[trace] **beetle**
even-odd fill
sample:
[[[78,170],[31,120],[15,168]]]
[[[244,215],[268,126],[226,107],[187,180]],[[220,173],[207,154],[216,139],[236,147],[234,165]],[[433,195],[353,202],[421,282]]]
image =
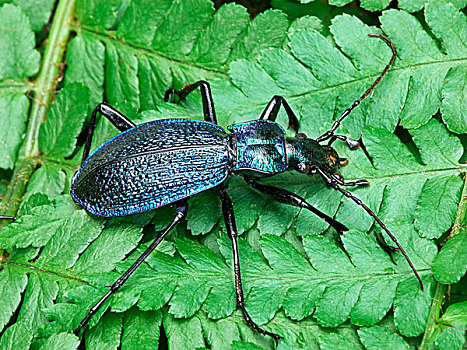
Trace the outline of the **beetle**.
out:
[[[357,148],[360,143],[335,132],[345,117],[365,99],[389,69],[396,56],[395,48],[390,40],[379,34],[368,34],[386,41],[392,51],[392,58],[370,88],[336,120],[330,130],[314,140],[298,132],[299,122],[291,107],[282,96],[273,97],[258,120],[228,126],[227,131],[218,126],[209,83],[201,81],[186,86],[179,90],[169,89],[163,98],[166,102],[173,96],[177,96],[179,102],[196,89],[201,89],[204,120],[180,119],[164,119],[136,125],[114,108],[105,103],[100,104],[93,110],[80,168],[74,174],[70,192],[74,201],[93,215],[105,217],[116,217],[134,214],[168,205],[176,205],[176,214],[171,223],[159,233],[158,237],[123,275],[112,285],[107,293],[93,306],[74,332],[79,332],[109,296],[115,293],[158,245],[175,225],[185,218],[188,209],[187,198],[209,189],[215,191],[220,197],[225,224],[232,243],[237,306],[242,310],[246,323],[261,334],[271,336],[277,341],[280,336],[263,329],[253,322],[245,307],[237,242],[237,231],[232,203],[227,191],[229,178],[233,175],[239,175],[256,190],[278,201],[311,211],[329,224],[339,233],[349,230],[346,226],[315,208],[298,195],[283,189],[261,184],[261,178],[292,170],[311,176],[320,175],[327,185],[351,199],[368,213],[389,236],[406,259],[423,289],[421,278],[401,245],[375,213],[356,196],[341,187],[346,186],[364,186],[370,184],[365,180],[346,182],[337,172],[340,166],[346,165],[348,161],[340,157],[331,145],[337,139],[345,141],[351,149]],[[105,142],[90,154],[90,149],[98,112],[107,118],[121,133]],[[287,137],[284,129],[275,120],[282,105],[288,117],[290,127],[297,132],[295,137]]]

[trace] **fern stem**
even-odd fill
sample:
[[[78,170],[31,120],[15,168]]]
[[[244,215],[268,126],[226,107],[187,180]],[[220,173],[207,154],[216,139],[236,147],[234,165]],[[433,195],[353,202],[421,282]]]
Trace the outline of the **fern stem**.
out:
[[[41,67],[34,90],[35,96],[30,110],[25,139],[23,141],[12,177],[11,181],[1,203],[0,212],[3,215],[14,215],[18,207],[22,197],[26,189],[27,184],[35,169],[41,163],[37,157],[39,153],[38,138],[40,126],[42,122],[46,117],[55,94],[55,89],[59,76],[64,54],[71,30],[72,18],[74,10],[75,0],[60,0],[55,11],[53,23],[46,46]],[[0,227],[6,224],[6,222],[1,222]]]
[[[433,342],[437,339],[432,339],[432,335],[434,334],[437,327],[437,321],[440,315],[445,293],[447,289],[447,286],[437,282],[435,292],[433,298],[427,323],[421,344],[420,345],[419,350],[424,350],[432,348]]]
[[[437,282],[435,291],[427,323],[422,341],[418,350],[428,349],[432,348],[433,343],[437,338],[432,336],[434,335],[437,327],[437,321],[439,318],[445,294],[448,286]],[[460,229],[465,225],[465,221],[467,209],[467,188],[466,173],[463,173],[464,183],[455,221],[451,231],[448,237],[445,241],[459,233]]]
[[[57,5],[51,30],[48,38],[41,68],[36,84],[35,95],[32,105],[25,139],[22,145],[19,155],[19,159],[27,158],[39,154],[38,138],[39,130],[41,124],[45,119],[50,106],[55,95],[55,89],[60,72],[60,68],[68,39],[71,31],[71,25],[74,8],[75,0],[61,0]]]

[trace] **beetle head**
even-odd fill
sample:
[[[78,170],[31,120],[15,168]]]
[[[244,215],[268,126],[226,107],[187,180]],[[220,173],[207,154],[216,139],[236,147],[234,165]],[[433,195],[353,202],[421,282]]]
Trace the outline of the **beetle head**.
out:
[[[287,154],[290,168],[309,175],[313,175],[315,172],[314,168],[318,167],[325,172],[329,174],[335,173],[339,170],[341,165],[346,165],[348,161],[344,158],[340,158],[335,149],[327,145],[321,145],[315,140],[308,138],[303,134],[297,134],[295,138],[287,137],[286,140]]]

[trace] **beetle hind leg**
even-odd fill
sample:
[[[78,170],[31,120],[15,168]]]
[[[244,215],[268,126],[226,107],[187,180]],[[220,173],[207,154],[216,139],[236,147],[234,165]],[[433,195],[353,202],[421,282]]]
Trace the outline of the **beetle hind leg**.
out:
[[[199,87],[201,91],[202,102],[203,106],[203,112],[205,121],[215,124],[217,124],[217,122],[212,95],[209,83],[205,81],[201,80],[191,84],[186,85],[186,86],[179,90],[173,89],[174,88],[169,89],[165,92],[164,99],[165,103],[169,101],[171,95],[176,95],[180,99],[176,102],[178,103],[183,100],[192,92]]]
[[[108,119],[118,130],[122,132],[137,126],[124,115],[113,107],[105,103],[101,103],[97,105],[93,111],[90,122],[89,129],[84,149],[81,166],[89,155],[90,149],[95,128],[96,124],[97,114],[98,112]]]
[[[232,241],[234,270],[235,274],[235,281],[237,305],[242,311],[246,323],[259,333],[263,335],[271,336],[277,343],[281,337],[277,334],[265,330],[258,326],[251,318],[246,310],[241,279],[239,255],[238,250],[237,231],[234,214],[232,202],[227,193],[227,187],[223,187],[219,192],[222,204],[222,210],[227,230]]]
[[[111,295],[117,292],[117,291],[135,271],[161,242],[174,226],[186,217],[188,206],[186,199],[176,202],[176,213],[173,220],[159,235],[154,241],[122,276],[111,286],[109,291],[91,308],[90,308],[88,313],[80,323],[78,327],[73,333],[78,334],[86,325],[90,319]]]

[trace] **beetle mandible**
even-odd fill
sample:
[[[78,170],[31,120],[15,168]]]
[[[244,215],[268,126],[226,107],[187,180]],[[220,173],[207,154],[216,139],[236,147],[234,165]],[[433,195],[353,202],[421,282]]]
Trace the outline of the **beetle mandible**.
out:
[[[396,57],[396,51],[391,41],[381,34],[368,34],[386,41],[392,51],[392,56],[388,64],[369,89],[336,120],[331,129],[316,139],[311,139],[300,133],[293,137],[287,137],[283,128],[275,122],[279,110],[282,105],[289,119],[289,126],[298,132],[299,121],[286,100],[280,96],[273,97],[258,120],[231,125],[227,128],[230,133],[218,126],[209,84],[203,80],[189,85],[180,90],[170,89],[165,94],[165,102],[174,94],[181,100],[197,88],[201,89],[204,121],[185,119],[166,119],[136,125],[114,108],[104,103],[99,104],[93,111],[83,155],[81,166],[74,175],[71,188],[71,195],[75,202],[94,215],[105,217],[123,216],[142,212],[171,204],[176,206],[175,218],[126,272],[111,286],[109,291],[92,307],[75,332],[79,332],[110,295],[116,292],[146,258],[160,243],[172,228],[185,217],[188,209],[187,199],[197,193],[211,189],[219,193],[226,227],[232,242],[237,307],[242,310],[246,322],[259,333],[271,336],[277,341],[280,336],[260,328],[251,318],[245,308],[241,277],[236,226],[232,202],[227,192],[227,181],[232,174],[238,174],[255,189],[278,201],[309,210],[331,225],[338,232],[347,231],[347,227],[315,208],[300,197],[286,190],[259,183],[261,178],[293,169],[310,176],[317,174],[331,187],[357,203],[374,219],[396,244],[415,274],[423,291],[421,279],[402,246],[375,213],[358,198],[340,186],[369,185],[367,180],[347,182],[335,172],[348,161],[340,157],[330,145],[337,139],[345,141],[351,149],[358,148],[359,142],[334,133],[342,121],[372,90],[386,73]],[[107,141],[89,155],[98,112],[108,119],[121,133]]]

